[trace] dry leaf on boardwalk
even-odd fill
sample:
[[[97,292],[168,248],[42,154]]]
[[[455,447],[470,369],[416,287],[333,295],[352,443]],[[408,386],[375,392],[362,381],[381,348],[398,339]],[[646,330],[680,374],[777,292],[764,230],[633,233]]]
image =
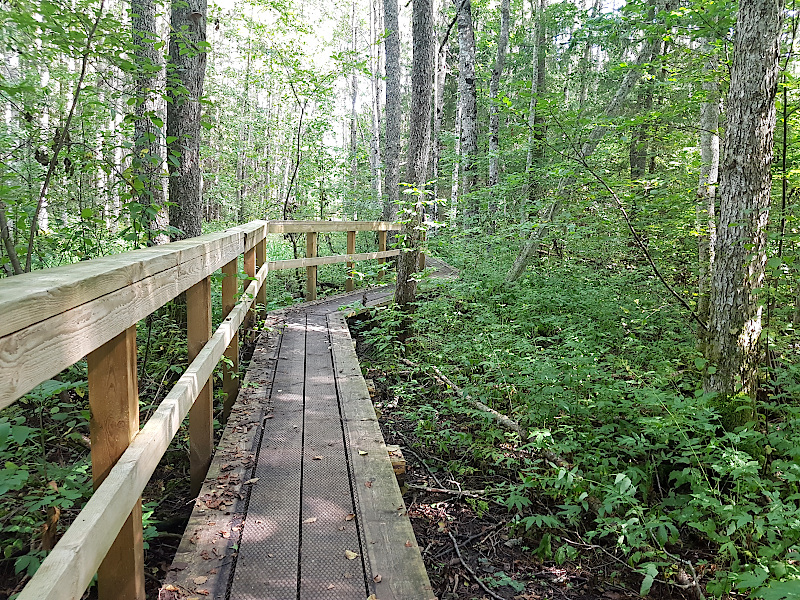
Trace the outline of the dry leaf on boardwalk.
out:
[[[313,523],[317,521],[317,517],[311,517],[304,520],[303,521],[304,524],[308,524]]]
[[[359,556],[359,554],[351,551],[350,550],[346,550],[345,552],[345,556],[348,560],[352,560]]]

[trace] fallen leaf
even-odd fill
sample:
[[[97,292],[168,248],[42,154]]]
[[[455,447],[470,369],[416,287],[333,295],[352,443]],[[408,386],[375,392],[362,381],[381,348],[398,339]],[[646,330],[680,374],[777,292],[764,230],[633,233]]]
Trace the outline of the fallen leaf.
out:
[[[318,455],[313,457],[313,460],[323,460],[324,456],[320,455]]]
[[[412,547],[412,542],[411,544],[410,540],[408,540],[405,542],[405,546],[408,547]]]
[[[256,478],[252,478],[244,482],[243,485],[246,485],[253,484],[259,481],[259,479],[257,476]]]
[[[331,590],[335,588],[334,584],[329,584],[326,589],[329,590]]]
[[[363,456],[364,455],[368,455],[368,452],[361,450],[360,451],[359,449],[358,454]]]
[[[368,600],[378,600],[375,594],[371,594],[367,599]]]
[[[345,518],[346,521],[350,521],[354,520],[356,514],[350,513]]]
[[[348,560],[352,560],[359,556],[359,554],[351,551],[350,550],[346,550],[345,552],[345,556]]]
[[[382,580],[382,576],[378,574],[373,577],[373,581],[376,583],[380,583]]]
[[[365,483],[365,487],[370,488],[372,487],[372,482],[370,481],[366,481]]]
[[[208,577],[204,576],[200,576],[193,579],[194,584],[198,585],[202,585],[206,583],[208,579]]]
[[[313,523],[317,521],[317,517],[311,517],[304,520],[303,519],[303,523],[308,524]]]
[[[179,588],[171,584],[167,584],[162,588],[166,591],[179,591]]]
[[[198,589],[200,590],[195,590],[195,593],[205,596],[207,596],[211,593],[206,589]]]

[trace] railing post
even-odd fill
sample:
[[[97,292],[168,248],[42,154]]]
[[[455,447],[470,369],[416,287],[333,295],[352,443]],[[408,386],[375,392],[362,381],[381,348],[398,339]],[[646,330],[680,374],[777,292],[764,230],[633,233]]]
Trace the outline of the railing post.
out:
[[[347,268],[346,291],[350,292],[354,290],[353,268],[354,264],[353,262],[347,262]],[[355,243],[356,231],[347,231],[347,249],[346,253],[349,255],[355,253]]]
[[[225,356],[228,360],[223,364],[223,377],[222,390],[224,394],[223,415],[223,423],[227,421],[239,391],[239,334],[237,330],[234,334],[230,343],[225,352]],[[222,295],[223,321],[235,306],[235,298],[238,287],[238,257],[223,266]]]
[[[312,301],[316,299],[316,290],[317,270],[317,266],[306,267],[306,301]],[[306,235],[306,258],[315,258],[317,255],[317,232],[308,232]]]
[[[249,279],[245,279],[242,283],[242,294],[243,294],[256,274],[256,249],[254,247],[244,253],[244,269],[246,274]],[[244,322],[244,326],[246,329],[250,329],[254,326],[255,309],[254,305],[251,305],[251,307]]]
[[[256,244],[256,270],[260,270],[266,261],[266,237]],[[256,304],[265,307],[266,305],[266,286],[262,285],[258,292],[256,299]]]
[[[381,252],[387,250],[387,231],[378,231],[378,248]],[[385,264],[386,260],[385,258],[381,258],[377,260],[380,265]],[[382,268],[378,275],[378,280],[382,279],[384,273]]]
[[[136,328],[135,324],[90,353],[87,358],[90,411],[90,427],[92,470],[94,489],[98,488],[139,430],[139,411],[137,369]],[[117,536],[98,571],[98,595],[101,600],[145,600],[144,571],[144,560],[141,499],[139,500]]]
[[[211,379],[206,383],[189,412],[190,462],[191,484],[191,496],[197,496],[207,473],[213,453],[213,384]],[[210,277],[206,277],[186,291],[188,352],[190,362],[197,356],[210,337],[212,324],[211,315]]]

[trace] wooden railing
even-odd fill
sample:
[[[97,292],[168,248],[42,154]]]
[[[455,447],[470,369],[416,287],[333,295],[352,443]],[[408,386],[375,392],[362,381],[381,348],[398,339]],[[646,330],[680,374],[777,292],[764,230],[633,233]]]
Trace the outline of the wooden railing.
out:
[[[98,572],[99,599],[144,600],[141,494],[187,414],[189,418],[191,493],[199,492],[213,453],[212,372],[224,353],[234,365],[224,371],[225,414],[229,413],[238,391],[238,329],[253,318],[253,303],[265,304],[264,280],[270,270],[306,267],[308,300],[316,297],[316,266],[346,261],[350,274],[354,261],[385,258],[399,254],[399,250],[386,250],[386,231],[399,229],[399,225],[383,222],[256,221],[218,233],[72,265],[17,276],[0,282],[0,408],[4,408],[40,384],[86,356],[87,360],[90,412],[91,453],[94,494],[19,596],[19,600],[78,599]],[[190,364],[147,423],[139,429],[136,336],[136,323],[186,291],[188,352]],[[267,261],[266,236],[270,233],[305,233],[307,257],[295,260]],[[347,255],[317,257],[317,235],[323,232],[347,232]],[[211,334],[211,276],[218,268],[223,270],[223,323]],[[355,254],[355,231],[378,231],[379,252]],[[246,275],[241,297],[236,304],[238,257],[243,254]],[[352,274],[348,279],[347,290],[354,288]]]

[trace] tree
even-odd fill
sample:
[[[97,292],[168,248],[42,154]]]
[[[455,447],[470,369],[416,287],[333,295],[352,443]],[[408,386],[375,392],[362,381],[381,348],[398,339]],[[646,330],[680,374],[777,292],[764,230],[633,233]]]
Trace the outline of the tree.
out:
[[[134,175],[133,187],[137,192],[147,231],[148,242],[157,244],[169,242],[168,236],[164,233],[169,225],[168,212],[163,209],[164,201],[163,184],[161,176],[163,160],[161,128],[155,122],[163,123],[159,117],[158,94],[159,82],[162,69],[160,55],[157,45],[159,40],[156,24],[156,12],[153,0],[130,0],[131,24],[137,69],[135,76],[135,108],[134,153],[131,164]]]
[[[386,96],[385,111],[385,182],[384,189],[386,196],[383,208],[382,219],[392,221],[396,219],[399,200],[399,168],[401,112],[400,65],[400,40],[399,31],[398,0],[384,0],[384,17],[386,32],[384,43],[385,47]]]
[[[739,6],[730,85],[727,103],[727,122],[720,182],[720,204],[715,259],[712,272],[709,335],[707,358],[712,368],[706,369],[704,385],[706,392],[714,392],[727,399],[737,395],[754,398],[758,387],[759,343],[763,307],[758,292],[764,281],[767,237],[766,232],[770,203],[772,157],[776,117],[775,100],[778,72],[779,42],[783,16],[783,0],[743,0]]]
[[[174,237],[179,239],[201,235],[202,214],[200,148],[201,134],[201,102],[205,73],[207,44],[206,31],[207,0],[172,0],[171,9],[168,74],[167,85],[167,130],[169,173],[170,224],[182,232]]]
[[[402,233],[405,247],[398,260],[398,269],[395,302],[402,307],[414,300],[416,292],[416,282],[413,276],[417,271],[422,210],[428,166],[431,132],[432,98],[431,90],[434,69],[433,0],[415,0],[413,8],[412,22],[413,44],[412,75],[411,122],[406,173],[406,182],[414,187],[413,201],[405,216]]]
[[[490,81],[490,103],[489,144],[489,170],[488,187],[497,185],[499,178],[499,111],[498,100],[500,79],[503,71],[509,35],[510,7],[510,0],[501,0],[501,21],[497,44],[497,53]],[[490,204],[490,219],[494,211]]]
[[[477,96],[475,74],[475,40],[473,24],[471,0],[454,0],[458,10],[457,17],[459,48],[459,72],[458,87],[460,130],[461,179],[460,194],[467,197],[474,189],[477,179],[476,161],[478,137],[477,110]],[[477,214],[477,209],[473,202],[469,203],[464,212],[468,216],[473,216]]]

